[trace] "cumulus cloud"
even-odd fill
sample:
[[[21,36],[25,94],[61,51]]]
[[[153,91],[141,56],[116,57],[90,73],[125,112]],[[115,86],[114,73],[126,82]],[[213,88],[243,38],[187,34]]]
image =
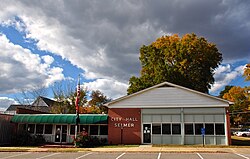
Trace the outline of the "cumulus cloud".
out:
[[[17,104],[15,100],[11,98],[5,97],[0,97],[0,111],[4,111],[12,104]]]
[[[180,0],[164,0],[150,1],[140,0],[136,1],[132,0],[124,1],[79,1],[75,2],[67,1],[33,1],[25,0],[21,1],[7,0],[1,1],[0,23],[7,26],[11,25],[16,27],[19,31],[23,32],[27,40],[31,39],[35,41],[38,49],[50,52],[59,56],[68,61],[73,65],[84,70],[85,78],[97,80],[93,82],[99,83],[100,80],[115,81],[122,83],[126,83],[132,75],[138,75],[140,70],[139,55],[139,49],[143,44],[147,45],[164,34],[168,34],[177,33],[181,35],[193,32],[208,39],[216,44],[223,55],[224,60],[233,62],[250,58],[250,48],[249,44],[250,38],[250,1],[235,1],[213,0],[209,1],[191,0],[186,1]],[[46,81],[47,85],[53,82],[53,76],[58,80],[63,79],[62,69],[58,68],[52,68],[46,73],[42,73],[37,70],[37,66],[40,67],[41,59],[45,61],[43,67],[49,66],[54,61],[49,57],[40,57],[30,54],[29,56],[38,60],[32,61],[29,67],[43,77],[32,81],[31,85],[38,82]],[[4,67],[9,68],[13,66],[6,62]],[[218,87],[219,80],[213,88]],[[232,76],[231,72],[227,72],[228,76]],[[4,90],[14,91],[10,89],[6,89],[7,85]],[[17,73],[14,77],[19,77]],[[126,91],[122,90],[119,94]],[[234,77],[226,77],[229,79]]]
[[[53,60],[48,56],[43,56],[42,58],[37,54],[32,53],[30,50],[21,47],[10,42],[4,34],[0,34],[0,50],[1,54],[0,59],[0,66],[1,64],[0,70],[1,74],[0,75],[0,94],[9,93],[16,93],[21,90],[26,90],[30,89],[37,88],[37,86],[47,86],[56,81],[61,80],[65,77],[62,73],[63,69],[56,67],[51,67],[50,65]],[[44,62],[41,62],[43,58]]]
[[[85,87],[89,90],[100,90],[105,95],[110,98],[111,96],[114,100],[115,99],[122,96],[126,95],[126,92],[128,85],[120,82],[119,81],[115,81],[106,79],[98,79],[92,82],[84,83],[84,87]]]
[[[210,90],[211,93],[215,92],[221,89],[227,85],[235,79],[240,76],[242,76],[244,69],[245,65],[239,66],[233,69],[231,65],[227,64],[228,65],[222,65],[217,68],[219,69],[216,69],[214,77],[215,78],[215,82]]]

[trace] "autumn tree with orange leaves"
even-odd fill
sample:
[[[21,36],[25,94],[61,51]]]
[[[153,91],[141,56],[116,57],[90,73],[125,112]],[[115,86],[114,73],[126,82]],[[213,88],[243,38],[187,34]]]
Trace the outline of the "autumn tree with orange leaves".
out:
[[[222,54],[218,50],[215,44],[208,42],[205,38],[196,36],[195,34],[185,34],[182,38],[175,34],[171,36],[163,36],[148,46],[144,45],[140,48],[140,55],[141,67],[140,77],[132,76],[129,81],[129,87],[127,91],[129,95],[130,94],[137,92],[141,90],[166,81],[196,90],[202,92],[208,93],[208,90],[214,82],[214,78],[213,76],[215,68],[218,67],[222,60]]]
[[[250,122],[250,87],[248,87],[242,88],[238,86],[233,86],[228,92],[223,95],[223,99],[225,99],[234,102],[234,104],[229,107],[230,114],[230,120],[231,124],[236,125],[243,124],[247,122]]]

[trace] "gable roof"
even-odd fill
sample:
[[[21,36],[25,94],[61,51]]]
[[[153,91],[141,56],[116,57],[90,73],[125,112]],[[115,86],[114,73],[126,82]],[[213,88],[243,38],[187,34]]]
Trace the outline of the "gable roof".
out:
[[[53,103],[54,105],[57,101],[51,99],[41,96],[39,96],[32,104],[32,106],[44,106],[49,107],[53,106]]]
[[[140,91],[117,99],[105,104],[107,106],[110,108],[116,108],[121,107],[119,108],[140,107],[140,108],[147,107],[175,107],[190,106],[196,107],[211,106],[215,106],[215,107],[219,106],[226,107],[230,105],[228,104],[232,104],[234,103],[208,94],[197,91],[181,86],[168,82],[164,82],[159,84],[145,89]]]

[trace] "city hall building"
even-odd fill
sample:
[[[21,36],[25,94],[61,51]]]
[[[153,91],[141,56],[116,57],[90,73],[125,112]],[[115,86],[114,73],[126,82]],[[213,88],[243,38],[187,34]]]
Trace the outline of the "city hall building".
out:
[[[80,131],[85,130],[89,135],[107,139],[108,144],[163,144],[186,145],[203,144],[203,140],[206,145],[229,145],[231,140],[230,131],[230,126],[228,110],[230,102],[213,96],[170,83],[165,82],[130,95],[125,96],[107,103],[108,110],[108,114],[80,114]],[[75,132],[75,114],[17,114],[12,117],[11,122],[16,124],[19,130],[26,130],[32,134],[40,134],[44,136],[47,142],[54,143],[72,143]],[[201,131],[202,128],[206,128],[204,132]]]
[[[216,97],[186,88],[181,86],[166,82],[164,82],[136,93],[114,100],[107,104],[108,109],[108,140],[109,144],[171,144],[184,145],[203,144],[202,130],[200,129],[205,128],[204,136],[205,144],[212,145],[229,145],[231,140],[230,131],[230,126],[228,110],[230,102]]]

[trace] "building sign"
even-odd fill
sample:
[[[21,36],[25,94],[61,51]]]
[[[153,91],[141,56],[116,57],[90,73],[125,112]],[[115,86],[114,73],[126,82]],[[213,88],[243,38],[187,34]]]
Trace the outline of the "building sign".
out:
[[[114,122],[114,127],[117,128],[130,128],[135,127],[135,125],[138,121],[139,120],[135,117],[124,117],[126,118],[118,117],[111,117],[111,121]]]

